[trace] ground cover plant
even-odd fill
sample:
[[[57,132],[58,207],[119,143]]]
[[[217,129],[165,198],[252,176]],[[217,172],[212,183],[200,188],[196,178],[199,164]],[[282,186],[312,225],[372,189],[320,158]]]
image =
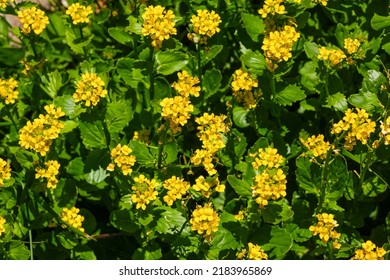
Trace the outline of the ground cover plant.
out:
[[[44,6],[28,1],[0,1],[0,258],[7,259],[389,259],[390,213],[389,181],[390,133],[389,97],[390,85],[390,21],[388,1],[316,0],[276,0],[254,1],[239,0],[85,1],[46,1]]]

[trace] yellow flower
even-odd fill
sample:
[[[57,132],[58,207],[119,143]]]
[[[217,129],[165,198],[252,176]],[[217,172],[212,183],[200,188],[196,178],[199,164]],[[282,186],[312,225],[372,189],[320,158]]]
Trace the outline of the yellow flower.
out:
[[[77,84],[76,92],[74,93],[73,97],[76,103],[81,101],[85,101],[85,105],[88,107],[92,105],[92,106],[96,106],[100,100],[100,98],[104,98],[108,92],[104,88],[105,84],[103,80],[95,73],[83,73],[81,79]]]
[[[4,184],[4,180],[9,180],[11,177],[11,172],[10,163],[6,161],[1,158],[0,159],[0,186],[1,188]]]
[[[0,0],[0,8],[1,8],[5,9],[7,6],[7,4],[8,0]],[[10,2],[14,2],[14,0],[10,0]]]
[[[195,210],[193,211],[192,216],[190,220],[192,227],[191,227],[193,231],[197,231],[197,233],[202,235],[209,241],[211,240],[213,232],[217,232],[220,220],[219,216],[214,210],[211,203],[208,203],[203,206],[197,205]]]
[[[239,221],[243,220],[244,218],[244,211],[241,211],[241,210],[235,215],[233,216]]]
[[[348,38],[344,39],[344,49],[345,49],[347,53],[351,55],[357,52],[361,44],[359,40],[357,39]]]
[[[327,6],[327,1],[329,0],[311,0],[315,3],[320,4],[324,6]]]
[[[186,195],[188,190],[190,186],[190,184],[182,179],[179,178],[175,176],[172,176],[172,177],[164,181],[163,186],[167,191],[167,193],[163,198],[163,199],[167,204],[168,206],[172,206],[172,205],[175,200],[182,199],[183,196]]]
[[[172,98],[165,98],[159,103],[162,108],[161,116],[168,121],[169,121],[170,127],[173,133],[181,132],[181,126],[185,125],[190,117],[190,113],[193,112],[194,108],[190,101],[187,97],[180,96],[176,96]]]
[[[38,118],[34,119],[33,122],[29,121],[27,123],[24,127],[20,129],[19,134],[19,144],[22,148],[27,149],[31,149],[38,153],[42,156],[45,156],[50,150],[51,145],[54,139],[58,138],[59,134],[64,125],[57,119],[65,115],[59,106],[57,109],[54,105],[46,105],[44,108],[47,113],[46,115],[40,114]]]
[[[252,78],[249,72],[244,71],[241,69],[237,69],[233,75],[233,80],[231,86],[233,90],[233,94],[236,98],[239,103],[243,103],[245,109],[254,109],[256,106],[257,100],[260,94],[252,89],[258,87],[258,83],[257,79]]]
[[[65,222],[75,228],[83,232],[85,231],[83,227],[82,229],[82,224],[85,218],[84,217],[84,216],[78,214],[80,210],[79,208],[73,207],[70,209],[69,209],[65,207],[60,214],[60,218]]]
[[[142,34],[145,36],[150,36],[152,40],[152,46],[156,48],[161,48],[163,41],[169,39],[170,35],[175,35],[177,31],[176,31],[174,19],[175,16],[171,10],[166,10],[162,6],[158,5],[156,6],[148,6],[145,11],[142,15],[143,21]]]
[[[142,208],[140,209],[145,210],[147,205],[151,202],[155,200],[156,200],[158,193],[155,189],[159,185],[157,181],[154,179],[150,180],[145,177],[142,173],[139,177],[134,178],[135,183],[136,184],[131,187],[134,192],[132,196],[132,202],[137,204],[136,205],[136,209]]]
[[[318,59],[322,60],[325,62],[330,64],[330,66],[335,67],[339,65],[346,57],[346,56],[343,51],[342,51],[338,49],[329,49],[325,47],[321,47],[319,50],[319,52]]]
[[[284,14],[286,13],[285,8],[284,4],[283,6],[282,4],[284,0],[265,0],[264,4],[262,8],[258,10],[258,13],[263,17],[261,18],[266,18],[269,14],[273,16],[276,14]]]
[[[17,14],[22,25],[23,25],[22,30],[23,33],[27,35],[31,33],[33,30],[36,35],[40,35],[49,23],[49,19],[48,18],[42,10],[36,8],[36,7],[32,7],[18,12]]]
[[[196,180],[194,186],[193,184],[193,189],[201,192],[203,196],[204,196],[208,199],[213,192],[214,189],[217,192],[224,192],[225,188],[225,185],[221,184],[218,178],[219,177],[213,177],[215,178],[210,177],[206,179],[202,176],[199,176]]]
[[[197,15],[193,15],[190,21],[192,22],[193,28],[194,33],[198,35],[212,37],[216,32],[217,34],[220,30],[219,25],[221,23],[221,19],[219,15],[213,11],[209,12],[208,10],[197,10]]]
[[[139,131],[135,131],[133,135],[133,140],[137,140],[144,143],[150,143],[150,129],[143,129]]]
[[[189,75],[187,71],[183,71],[178,73],[178,75],[179,81],[172,84],[172,87],[182,96],[186,98],[187,98],[191,95],[196,96],[194,97],[199,97],[200,93],[199,93],[201,89],[200,86],[195,85],[199,84],[199,80],[197,77],[193,77]]]
[[[381,120],[380,124],[381,122],[380,129],[381,127],[380,137],[384,138],[384,143],[385,145],[389,145],[390,143],[390,117],[387,117],[386,121],[383,123]]]
[[[351,258],[354,260],[383,260],[387,252],[384,248],[380,247],[378,247],[371,241],[369,240],[364,243],[362,243],[362,249],[356,249],[354,257]]]
[[[119,167],[122,171],[124,175],[128,175],[132,173],[132,165],[133,167],[136,161],[136,157],[133,155],[131,155],[132,151],[133,150],[126,145],[124,145],[118,144],[111,152],[111,157],[113,161],[113,162],[108,165],[107,170],[110,171],[114,171],[115,167],[115,166]]]
[[[47,188],[55,189],[56,188],[58,183],[58,179],[55,177],[57,176],[59,172],[60,164],[55,160],[50,160],[46,162],[43,164],[47,167],[46,169],[42,168],[36,168],[36,171],[35,178],[38,179],[42,177],[47,179]]]
[[[4,232],[5,234],[5,229],[4,225],[6,222],[5,218],[1,216],[0,217],[0,237]]]
[[[79,3],[75,3],[71,5],[70,5],[67,10],[65,14],[70,15],[73,21],[73,24],[85,23],[89,23],[90,19],[89,20],[89,15],[93,14],[93,12],[91,6],[85,6],[79,4]]]
[[[254,162],[252,162],[252,164],[253,168],[257,170],[260,166],[264,166],[269,169],[275,168],[279,168],[282,163],[283,165],[284,159],[280,154],[279,155],[277,149],[270,147],[264,148],[266,149],[260,148],[256,153],[249,155],[254,158]]]
[[[248,250],[244,248],[237,254],[237,258],[239,259],[256,260],[267,260],[268,258],[268,256],[261,247],[250,242],[248,244]]]
[[[339,226],[336,220],[334,220],[334,215],[332,214],[325,213],[321,213],[316,215],[318,222],[315,226],[310,226],[309,229],[312,233],[314,236],[319,235],[320,238],[323,243],[327,243],[330,239],[332,239],[334,244],[333,244],[335,249],[338,249],[342,246],[336,241],[340,238],[341,234],[335,231],[334,228]]]
[[[260,208],[264,208],[268,204],[268,200],[276,200],[286,196],[286,186],[287,182],[286,177],[282,169],[271,170],[265,169],[261,174],[257,174],[254,179],[257,185],[252,186],[252,196],[257,199],[254,200],[259,204]]]
[[[324,135],[320,134],[316,136],[314,136],[314,135],[308,138],[307,140],[301,139],[300,140],[305,147],[311,152],[314,157],[320,157],[321,159],[325,159],[326,155],[330,148],[331,149],[335,147],[329,143],[324,141]]]
[[[18,95],[19,93],[17,89],[18,85],[18,83],[15,79],[11,78],[4,80],[0,78],[0,98],[4,99],[5,104],[14,104],[17,99],[18,99]]]

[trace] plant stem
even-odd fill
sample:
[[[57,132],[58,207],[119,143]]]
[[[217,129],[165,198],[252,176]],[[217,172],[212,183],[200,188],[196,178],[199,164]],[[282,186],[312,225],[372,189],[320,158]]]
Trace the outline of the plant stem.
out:
[[[150,47],[150,54],[148,70],[150,79],[149,98],[149,100],[145,100],[146,104],[146,108],[150,108],[150,101],[154,99],[154,95],[155,91],[154,86],[154,70],[153,72],[154,66],[154,49],[151,45]]]
[[[79,27],[80,38],[83,40],[84,38],[82,27],[80,24]]]
[[[198,64],[198,68],[199,84],[202,92],[202,74],[201,57],[201,45],[198,41],[197,46],[197,56]]]
[[[33,260],[34,260],[33,255],[33,251],[32,232],[30,228],[29,230],[29,241],[30,247],[29,245],[30,249],[30,259]]]

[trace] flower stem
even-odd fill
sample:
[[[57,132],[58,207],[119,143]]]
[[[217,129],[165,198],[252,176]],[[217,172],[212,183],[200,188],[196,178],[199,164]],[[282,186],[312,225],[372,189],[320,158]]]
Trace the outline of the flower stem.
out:
[[[33,255],[33,247],[32,236],[32,232],[30,228],[29,231],[29,239],[30,255],[30,259],[33,260],[34,260]]]
[[[199,84],[200,87],[202,92],[202,74],[201,57],[201,45],[198,41],[197,46],[197,52],[198,68]]]

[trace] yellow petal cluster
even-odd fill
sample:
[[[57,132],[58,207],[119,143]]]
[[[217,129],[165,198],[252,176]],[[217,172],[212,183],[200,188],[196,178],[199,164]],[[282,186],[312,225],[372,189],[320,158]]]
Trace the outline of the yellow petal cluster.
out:
[[[164,181],[163,186],[167,191],[167,193],[163,198],[163,199],[167,204],[168,206],[172,206],[172,205],[175,200],[182,199],[183,196],[186,195],[190,185],[188,182],[184,181],[184,179],[176,177],[177,176],[172,176],[172,177]]]
[[[68,15],[72,18],[73,24],[85,23],[89,23],[90,19],[89,20],[89,15],[93,14],[93,12],[91,6],[84,6],[79,3],[75,3],[71,5],[70,5],[67,10],[66,13]]]
[[[60,218],[65,222],[77,229],[83,232],[85,231],[83,227],[82,229],[82,224],[85,218],[82,215],[78,214],[80,211],[80,209],[73,207],[70,209],[69,209],[65,207],[60,214]]]
[[[47,113],[46,115],[40,114],[38,118],[34,119],[33,122],[29,121],[27,123],[19,132],[19,144],[22,148],[34,150],[35,152],[40,153],[41,156],[45,156],[50,150],[51,145],[54,139],[58,138],[59,134],[61,130],[64,126],[58,119],[66,114],[60,108],[53,105],[46,105],[44,108]]]
[[[334,215],[332,214],[325,213],[321,213],[316,215],[318,222],[317,224],[313,226],[313,225],[308,228],[312,232],[313,236],[319,235],[319,237],[323,243],[327,243],[331,238],[333,242],[333,247],[338,250],[341,246],[341,244],[337,242],[340,237],[342,235],[333,229],[339,226],[336,220],[334,220]]]
[[[389,145],[390,143],[390,117],[387,117],[387,118],[384,123],[381,120],[380,130],[381,128],[380,137],[382,137],[384,139],[384,143],[385,145]]]
[[[173,133],[177,133],[181,131],[181,126],[184,126],[187,122],[191,115],[189,114],[193,112],[194,108],[190,101],[188,97],[178,96],[170,98],[165,98],[159,103],[162,108],[161,116],[169,122],[171,129]]]
[[[0,237],[4,232],[5,234],[5,229],[4,225],[6,222],[5,218],[1,216],[0,217]]]
[[[317,4],[320,4],[324,6],[328,6],[327,5],[328,0],[313,0],[311,1]]]
[[[8,1],[9,0],[0,0],[0,8],[6,9],[5,8],[7,7]],[[14,2],[14,0],[10,0],[10,2]]]
[[[143,175],[142,174],[138,177],[134,178],[135,183],[136,184],[132,186],[132,190],[135,192],[132,194],[132,202],[137,204],[136,205],[136,209],[142,208],[140,209],[145,210],[147,205],[151,202],[155,200],[156,200],[158,193],[155,189],[159,186],[158,182],[154,179],[150,180]]]
[[[59,162],[55,160],[50,160],[46,162],[43,164],[47,167],[45,168],[35,168],[36,172],[35,177],[36,179],[43,178],[47,179],[47,188],[51,189],[55,189],[56,188],[58,183],[58,179],[55,177],[58,175],[60,166]]]
[[[184,71],[178,73],[178,81],[173,83],[172,86],[180,95],[186,98],[187,98],[191,95],[197,97],[199,97],[201,88],[199,87],[201,86],[196,86],[200,83],[199,78],[195,77],[192,77],[188,72],[184,70]]]
[[[282,4],[284,0],[265,0],[262,8],[258,10],[258,13],[263,17],[261,18],[265,18],[269,15],[275,16],[273,15],[277,14],[281,14],[279,15],[286,14],[285,6]]]
[[[302,139],[299,139],[302,143],[309,151],[314,157],[320,157],[321,159],[325,159],[327,153],[330,149],[334,148],[334,146],[324,140],[324,135],[320,134],[318,135],[313,135],[306,140]]]
[[[347,53],[351,55],[356,53],[358,50],[361,44],[359,40],[357,39],[348,38],[344,39],[344,48]]]
[[[191,229],[204,236],[206,240],[210,241],[213,233],[218,231],[218,227],[219,225],[220,219],[218,215],[214,210],[211,203],[208,203],[203,206],[197,205],[195,210],[193,211],[192,216],[190,220],[191,225]]]
[[[193,15],[190,21],[192,21],[191,22],[193,26],[193,30],[195,34],[203,36],[211,37],[216,33],[220,32],[219,24],[222,22],[220,17],[215,11],[201,10],[197,10],[197,15]]]
[[[11,177],[11,172],[10,163],[6,161],[1,158],[0,159],[0,186],[1,188],[4,184],[4,180],[9,180]]]
[[[254,179],[256,183],[255,186],[252,186],[252,196],[257,199],[254,200],[259,204],[260,208],[264,208],[268,204],[268,200],[278,200],[278,199],[286,196],[286,186],[287,182],[286,177],[282,169],[274,169],[270,170],[266,169],[261,173],[256,175]]]
[[[376,122],[371,121],[366,110],[357,108],[355,113],[351,108],[347,110],[342,120],[332,126],[331,134],[339,134],[343,132],[348,132],[345,137],[345,141],[344,148],[348,150],[352,150],[359,140],[363,145],[366,145],[371,133],[375,132]]]
[[[92,105],[92,106],[96,106],[99,102],[100,98],[104,98],[108,92],[104,89],[105,83],[96,73],[83,73],[81,79],[81,80],[77,82],[77,86],[76,91],[73,95],[74,100],[77,104],[77,102],[85,101],[85,105],[88,107]]]
[[[263,148],[259,148],[257,152],[249,155],[255,160],[252,163],[253,168],[257,170],[260,166],[264,166],[269,169],[275,168],[279,168],[282,163],[283,165],[284,159],[280,154],[279,155],[277,149],[270,147],[268,147],[264,149]]]
[[[155,6],[148,6],[145,11],[142,15],[143,21],[142,34],[145,36],[150,36],[152,40],[152,46],[156,48],[161,48],[163,41],[169,39],[170,35],[175,35],[177,31],[175,27],[174,17],[175,17],[174,13],[170,10],[166,10],[162,6],[159,5]]]
[[[245,109],[253,109],[256,107],[257,101],[260,95],[259,92],[253,89],[258,87],[258,80],[253,78],[250,73],[241,69],[239,69],[234,72],[233,76],[233,80],[231,84],[232,90],[233,90],[233,94],[236,98],[238,102],[243,104]]]
[[[341,63],[346,57],[346,56],[343,51],[342,51],[338,49],[332,49],[324,47],[320,47],[319,50],[318,59],[322,60],[327,63],[332,67],[335,67]]]
[[[202,193],[202,195],[206,197],[208,199],[213,192],[213,191],[218,192],[224,192],[225,190],[225,185],[221,184],[218,178],[219,177],[211,177],[207,178],[207,179],[202,176],[199,176],[195,181],[195,185],[193,185],[193,189]]]
[[[22,32],[27,35],[32,33],[32,31],[37,35],[41,34],[46,27],[49,23],[49,19],[48,18],[43,11],[35,7],[32,7],[21,11],[18,11],[17,15],[22,25]]]
[[[244,248],[242,251],[237,254],[237,258],[239,259],[254,260],[268,260],[268,256],[260,246],[249,242],[248,245],[248,250]]]
[[[124,145],[118,144],[111,152],[111,157],[113,162],[110,163],[107,168],[108,171],[114,171],[115,167],[115,166],[119,167],[122,171],[124,175],[128,175],[132,173],[132,168],[134,165],[136,161],[136,157],[135,156],[130,153],[132,153],[132,149],[126,145]]]
[[[387,253],[385,249],[381,247],[377,247],[372,241],[369,240],[364,243],[362,243],[362,249],[356,249],[355,254],[352,258],[352,260],[383,260],[385,255]]]
[[[5,80],[0,78],[0,98],[4,100],[5,104],[14,104],[17,99],[18,99],[18,95],[19,93],[17,89],[18,85],[18,83],[15,79],[11,78]]]

